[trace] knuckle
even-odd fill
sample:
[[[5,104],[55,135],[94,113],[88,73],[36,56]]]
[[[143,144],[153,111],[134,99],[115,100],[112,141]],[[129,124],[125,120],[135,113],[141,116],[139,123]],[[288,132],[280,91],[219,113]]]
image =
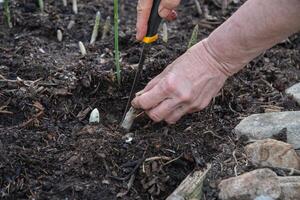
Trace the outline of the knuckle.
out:
[[[183,91],[179,96],[179,100],[180,98],[181,102],[187,103],[191,103],[193,98],[193,91],[191,90],[187,90]]]
[[[190,93],[184,93],[186,94],[181,94],[179,98],[180,98],[181,102],[183,102],[187,103],[191,102],[192,96]]]
[[[144,110],[150,109],[148,107],[148,101],[146,99],[139,97],[141,98],[137,98],[137,101],[136,101],[139,107],[140,108]]]
[[[175,78],[169,77],[167,79],[166,77],[165,83],[162,88],[163,92],[166,94],[171,94],[175,92],[176,90],[176,81],[173,79]]]

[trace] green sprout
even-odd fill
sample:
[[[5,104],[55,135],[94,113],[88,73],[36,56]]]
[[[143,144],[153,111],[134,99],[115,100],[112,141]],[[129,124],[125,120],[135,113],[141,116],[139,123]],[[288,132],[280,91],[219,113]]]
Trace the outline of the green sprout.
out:
[[[74,13],[77,14],[78,14],[78,11],[77,0],[72,0],[72,8]]]
[[[119,56],[120,58],[119,47],[119,36],[118,38],[119,30],[118,23],[119,19],[118,12],[118,0],[114,0],[114,39],[115,55],[115,59],[116,73],[117,79],[119,86],[121,83],[121,78],[120,65]]]
[[[4,0],[4,14],[6,18],[7,23],[10,29],[11,28],[13,27],[11,20],[11,18],[9,6],[9,0]]]
[[[41,12],[44,12],[44,1],[42,0],[38,0],[38,4]]]
[[[105,21],[103,28],[101,40],[105,40],[107,36],[109,33],[111,26],[110,21],[110,19],[111,21],[110,16],[108,16]]]
[[[67,6],[67,0],[62,0],[64,8],[65,7]]]
[[[198,36],[199,28],[198,23],[194,28],[190,39],[188,45],[188,49],[194,45],[198,42]]]
[[[100,19],[101,15],[99,10],[96,15],[95,22],[93,29],[92,35],[91,37],[90,44],[94,44],[97,38],[99,30]]]
[[[163,23],[163,38],[162,38],[165,43],[169,42],[168,41],[168,28],[166,23]]]

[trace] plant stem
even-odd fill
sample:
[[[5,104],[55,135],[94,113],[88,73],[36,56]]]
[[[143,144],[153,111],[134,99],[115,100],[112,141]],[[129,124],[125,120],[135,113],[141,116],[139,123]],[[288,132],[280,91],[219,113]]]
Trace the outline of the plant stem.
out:
[[[77,14],[78,14],[78,11],[77,0],[72,0],[72,8],[74,13]]]
[[[99,10],[96,15],[95,22],[93,29],[92,35],[91,37],[90,44],[94,44],[97,38],[99,30],[100,18],[101,16]]]
[[[109,33],[111,26],[110,17],[109,15],[106,19],[105,23],[103,27],[103,30],[101,40],[104,40],[107,36]]]
[[[117,79],[119,86],[121,83],[120,65],[119,58],[119,40],[118,36],[119,32],[118,22],[119,18],[118,13],[118,0],[114,0],[114,39],[115,55],[115,59],[116,71]]]
[[[39,7],[41,12],[44,12],[44,1],[42,0],[38,0]]]
[[[198,35],[199,29],[198,23],[194,28],[190,39],[188,45],[188,49],[197,43],[198,39]]]
[[[65,6],[66,8],[67,4],[67,0],[62,0],[63,4],[63,6]]]
[[[11,16],[10,13],[9,4],[9,0],[4,0],[4,14],[6,18],[8,26],[10,27],[8,28],[12,28]]]
[[[78,44],[79,44],[79,46],[82,56],[85,56],[87,54],[86,49],[84,45],[80,40]]]

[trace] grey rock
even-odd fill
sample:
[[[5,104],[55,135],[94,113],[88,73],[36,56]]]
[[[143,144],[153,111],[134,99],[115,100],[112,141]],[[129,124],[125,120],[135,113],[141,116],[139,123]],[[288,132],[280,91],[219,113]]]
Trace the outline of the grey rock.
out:
[[[252,139],[263,139],[270,138],[274,135],[278,134],[283,128],[287,128],[287,142],[291,144],[296,149],[300,148],[300,111],[288,111],[284,112],[275,112],[259,114],[255,114],[248,117],[244,119],[236,126],[234,130],[237,135],[245,135]]]
[[[277,176],[272,170],[268,169],[259,169],[252,171],[239,176],[230,178],[222,181],[219,185],[220,192],[218,197],[223,200],[252,200],[258,197],[263,196],[267,196],[273,199],[278,199],[281,194],[281,190]]]
[[[264,140],[259,140],[253,143],[246,146],[245,148],[245,152],[247,156],[248,159],[254,164],[258,166],[269,167],[292,168],[296,169],[300,169],[300,159],[297,154],[295,150],[293,149],[292,145],[276,140],[272,139],[266,139]]]
[[[255,198],[255,200],[272,200],[274,199],[269,196],[262,195],[260,196]]]
[[[286,94],[291,95],[296,102],[300,105],[300,83],[298,83],[294,85],[287,89],[286,89],[285,93],[286,91]]]
[[[299,200],[300,198],[300,176],[289,176],[287,177],[278,177],[279,180],[282,193],[280,199],[289,200]]]

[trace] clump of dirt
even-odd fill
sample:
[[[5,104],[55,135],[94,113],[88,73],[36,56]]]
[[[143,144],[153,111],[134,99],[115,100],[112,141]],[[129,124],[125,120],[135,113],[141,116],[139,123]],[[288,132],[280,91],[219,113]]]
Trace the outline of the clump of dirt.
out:
[[[213,165],[204,188],[205,199],[217,199],[217,185],[221,179],[250,170],[242,150],[243,141],[237,140],[232,130],[241,119],[251,114],[265,112],[272,110],[299,110],[299,106],[283,93],[285,88],[299,81],[299,52],[300,36],[295,35],[266,52],[252,62],[238,74],[228,80],[225,87],[209,106],[203,111],[186,116],[175,125],[169,126],[164,123],[153,124],[145,115],[137,119],[129,136],[118,128],[123,113],[132,83],[141,45],[135,41],[135,14],[136,2],[120,1],[120,38],[122,77],[122,85],[118,86],[115,80],[113,50],[113,35],[112,30],[105,41],[96,40],[95,45],[89,45],[95,14],[99,10],[102,16],[102,22],[108,15],[113,19],[112,1],[88,1],[84,0],[79,2],[79,14],[75,16],[70,5],[63,7],[61,1],[45,0],[45,12],[40,14],[36,1],[17,1],[12,1],[11,9],[14,27],[10,30],[6,27],[4,17],[0,14],[0,180],[0,196],[5,199],[115,199],[120,196],[124,199],[165,199],[189,173],[196,169],[205,167],[208,162]],[[185,50],[194,25],[198,23],[200,27],[199,40],[204,38],[235,11],[241,5],[232,3],[224,11],[217,2],[202,2],[210,13],[199,16],[193,0],[183,1],[178,10],[179,16],[177,21],[168,24],[170,41],[166,44],[161,41],[151,47],[142,75],[140,89]],[[88,125],[88,115],[93,108],[99,108],[101,123],[97,125]],[[80,40],[86,45],[88,55],[82,58],[77,45]],[[63,42],[58,42],[56,38],[57,28],[63,31]],[[73,29],[67,29],[70,20],[76,20]],[[129,143],[128,137],[133,138]]]

